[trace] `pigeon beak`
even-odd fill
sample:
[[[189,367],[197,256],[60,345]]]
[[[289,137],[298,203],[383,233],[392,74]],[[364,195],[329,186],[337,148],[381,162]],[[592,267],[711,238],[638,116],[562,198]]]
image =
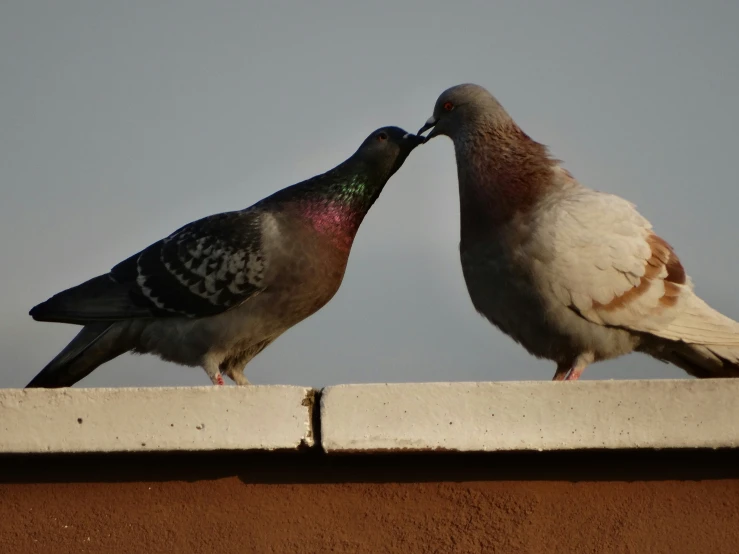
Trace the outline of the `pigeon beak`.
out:
[[[408,141],[411,150],[425,142],[425,137],[420,136],[409,133],[407,133],[403,136],[403,140]]]
[[[438,118],[431,116],[426,122],[419,130],[417,133],[419,135],[428,130],[433,128],[438,122]],[[432,132],[429,136],[424,138],[424,142],[428,141],[428,140],[434,136]]]

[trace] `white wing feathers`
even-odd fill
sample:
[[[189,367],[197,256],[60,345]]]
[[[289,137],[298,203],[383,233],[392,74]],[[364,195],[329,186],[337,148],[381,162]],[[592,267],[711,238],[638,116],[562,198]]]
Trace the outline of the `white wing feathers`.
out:
[[[564,195],[554,195],[537,213],[529,240],[522,244],[526,256],[533,261],[533,273],[542,291],[594,323],[654,334],[665,339],[708,345],[739,346],[739,324],[714,310],[694,294],[692,285],[677,256],[668,243],[654,233],[651,224],[638,213],[634,205],[619,197],[587,189],[570,190]]]

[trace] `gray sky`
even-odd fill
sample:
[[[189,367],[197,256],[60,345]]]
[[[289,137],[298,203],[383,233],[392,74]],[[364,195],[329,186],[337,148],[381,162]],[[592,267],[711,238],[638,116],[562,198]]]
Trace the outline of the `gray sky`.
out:
[[[53,294],[106,271],[121,260],[190,221],[209,214],[246,207],[274,191],[329,169],[349,156],[372,129],[395,124],[414,132],[426,120],[440,91],[463,81],[487,86],[529,135],[546,144],[585,185],[629,198],[675,248],[705,301],[739,320],[739,260],[737,243],[739,90],[739,1],[576,2],[470,2],[454,1],[294,2],[288,8],[276,2],[130,0],[126,2],[5,0],[0,3],[0,281],[0,387],[23,387],[75,334],[77,327],[32,321],[27,310]],[[444,137],[416,150],[388,185],[359,231],[342,289],[322,311],[292,329],[251,362],[246,373],[251,382],[311,385],[366,382],[551,379],[555,365],[534,358],[474,313],[459,268],[457,183],[451,142]],[[127,354],[101,367],[77,386],[204,385],[210,382],[203,371]],[[588,368],[583,378],[684,377],[681,370],[635,355]]]

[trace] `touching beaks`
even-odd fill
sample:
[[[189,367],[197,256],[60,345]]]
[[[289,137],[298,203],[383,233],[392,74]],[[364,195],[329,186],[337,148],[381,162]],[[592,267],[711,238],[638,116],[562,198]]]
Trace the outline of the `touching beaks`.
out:
[[[416,135],[420,135],[424,132],[430,129],[431,129],[437,124],[438,120],[435,116],[431,116],[426,122],[419,130]],[[426,141],[427,140],[432,137],[428,136],[430,137],[424,137]]]
[[[408,141],[411,147],[412,148],[416,148],[415,147],[425,143],[425,137],[417,135],[411,133],[407,133],[403,136],[403,140]]]

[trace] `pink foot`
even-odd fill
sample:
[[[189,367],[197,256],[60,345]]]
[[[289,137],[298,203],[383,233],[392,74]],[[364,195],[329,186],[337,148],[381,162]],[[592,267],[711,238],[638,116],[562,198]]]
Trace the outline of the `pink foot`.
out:
[[[572,364],[567,364],[559,363],[552,381],[573,380],[578,380],[584,371],[593,360],[593,355],[582,355]]]
[[[222,386],[224,385],[224,381],[222,376],[219,372],[216,377],[217,383],[218,385]]]
[[[574,367],[570,372],[565,379],[566,380],[578,380],[582,374],[585,368],[583,367],[584,368]]]

